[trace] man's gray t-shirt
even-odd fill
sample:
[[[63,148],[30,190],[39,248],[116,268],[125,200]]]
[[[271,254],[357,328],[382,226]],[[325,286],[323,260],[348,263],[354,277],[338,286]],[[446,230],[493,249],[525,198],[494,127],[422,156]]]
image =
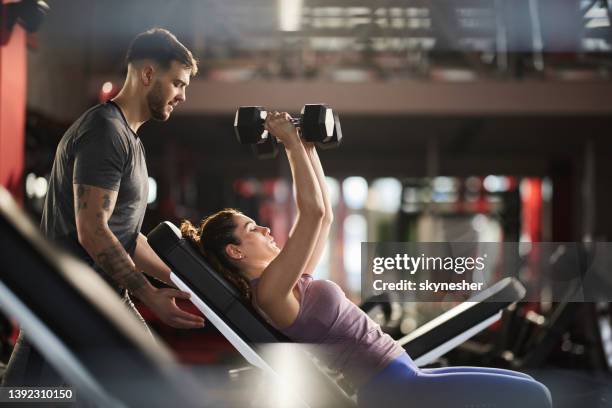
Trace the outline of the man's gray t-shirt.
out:
[[[76,229],[73,184],[89,185],[118,192],[116,204],[108,223],[111,230],[129,254],[133,255],[136,245],[136,240],[141,228],[146,209],[148,192],[148,174],[146,166],[144,148],[137,134],[132,131],[119,107],[112,101],[93,107],[83,114],[64,134],[58,146],[49,182],[49,189],[44,206],[41,227],[42,231],[46,237],[67,249],[75,255],[91,265],[119,292],[120,288],[95,263],[78,241]]]

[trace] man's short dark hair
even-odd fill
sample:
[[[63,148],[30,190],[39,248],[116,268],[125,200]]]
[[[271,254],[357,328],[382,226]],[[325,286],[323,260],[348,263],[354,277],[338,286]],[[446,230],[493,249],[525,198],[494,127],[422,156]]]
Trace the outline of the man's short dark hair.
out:
[[[131,43],[126,56],[126,64],[138,61],[148,59],[152,60],[158,64],[164,69],[168,69],[173,61],[176,61],[191,69],[191,76],[195,76],[198,70],[198,65],[197,61],[189,50],[177,39],[175,35],[165,29],[159,28],[153,28],[137,35]]]

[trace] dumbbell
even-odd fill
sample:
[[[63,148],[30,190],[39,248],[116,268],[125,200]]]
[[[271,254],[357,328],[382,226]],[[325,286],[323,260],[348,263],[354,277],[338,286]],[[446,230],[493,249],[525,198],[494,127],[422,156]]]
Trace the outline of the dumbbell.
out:
[[[337,147],[342,139],[342,135],[338,116],[326,104],[308,104],[303,107],[299,118],[292,118],[291,122],[297,127],[301,128],[303,140],[316,143],[320,147],[325,149]],[[257,157],[262,158],[275,157],[278,151],[276,138],[272,137],[264,128],[264,123],[268,113],[265,109],[259,106],[244,106],[238,108],[235,117],[234,128],[237,139],[241,144],[251,144]]]

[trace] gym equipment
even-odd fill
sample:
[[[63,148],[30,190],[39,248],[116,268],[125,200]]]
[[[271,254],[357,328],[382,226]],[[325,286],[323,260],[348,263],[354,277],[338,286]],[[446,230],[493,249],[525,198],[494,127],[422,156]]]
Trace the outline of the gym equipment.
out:
[[[33,33],[37,31],[50,11],[49,5],[44,0],[20,0],[22,1],[9,3],[3,6],[6,7],[7,27],[9,32],[16,23],[20,24],[28,33]],[[0,11],[4,7],[0,4]]]
[[[504,310],[522,299],[525,295],[526,291],[523,285],[517,280],[513,278],[505,278],[444,313],[418,328],[398,341],[413,359],[418,366],[427,365],[462,343],[471,338],[491,325],[501,319]]]
[[[0,187],[0,255],[3,259],[3,266],[0,272],[0,311],[17,320],[33,345],[65,380],[77,389],[77,397],[101,407],[175,406],[196,407],[204,406],[208,398],[192,377],[181,370],[167,348],[152,339],[109,286],[90,267],[59,250],[44,239],[39,230],[19,208],[5,189]]]
[[[518,304],[505,311],[506,316],[501,326],[495,347],[489,354],[481,358],[497,365],[505,365],[513,369],[525,369],[541,367],[556,351],[556,360],[565,360],[575,366],[581,365],[592,370],[608,369],[612,366],[610,334],[610,321],[609,304],[575,301],[583,296],[583,291],[595,288],[606,288],[606,282],[593,282],[585,283],[586,273],[591,267],[596,255],[597,243],[579,243],[571,249],[567,244],[560,244],[558,250],[548,260],[551,269],[560,280],[579,275],[580,279],[567,286],[557,302],[531,302]],[[569,269],[564,265],[576,265]],[[598,347],[592,346],[599,342]]]
[[[404,336],[397,336],[399,329],[389,334],[399,342],[419,366],[428,365],[452,349],[445,343],[449,340],[461,338],[467,340],[502,318],[503,310],[511,307],[525,296],[525,289],[519,281],[513,278],[506,278],[449,310]],[[382,325],[391,320],[391,299],[386,292],[366,300],[360,307],[369,315],[376,308],[380,309],[383,315]],[[454,319],[455,316],[461,316],[461,319]],[[430,332],[435,334],[428,336]]]
[[[327,149],[336,147],[341,143],[342,135],[338,116],[326,104],[307,104],[302,107],[300,118],[292,118],[292,123],[297,127],[301,128],[302,137],[307,141],[316,143],[320,148]],[[278,150],[276,138],[270,136],[268,131],[264,130],[264,122],[268,112],[259,106],[244,106],[238,108],[235,115],[234,130],[238,141],[242,144],[252,145],[255,155],[259,158],[275,158]]]
[[[237,290],[209,265],[190,242],[182,238],[180,230],[170,222],[163,222],[148,234],[148,242],[156,252],[173,270],[171,279],[180,289],[191,293],[191,301],[245,358],[248,362],[264,371],[274,371],[272,363],[260,355],[260,343],[290,342],[287,338],[268,324],[240,294]],[[399,341],[419,366],[427,364],[463,342],[500,318],[503,309],[513,302],[508,300],[519,301],[524,295],[524,289],[520,283],[514,279],[509,278],[501,281],[469,300],[452,309]],[[350,406],[346,395],[325,374],[317,385],[317,389],[324,393],[327,401],[332,401],[331,406]],[[310,395],[305,395],[304,399],[309,402]]]

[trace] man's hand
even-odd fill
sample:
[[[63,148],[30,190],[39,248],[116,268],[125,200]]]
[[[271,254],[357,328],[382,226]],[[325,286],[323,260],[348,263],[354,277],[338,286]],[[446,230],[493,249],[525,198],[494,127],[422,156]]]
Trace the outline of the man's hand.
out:
[[[162,289],[154,289],[150,291],[145,295],[140,296],[141,300],[166,324],[173,327],[183,329],[196,328],[200,328],[204,326],[204,318],[184,311],[176,305],[175,298],[184,299],[190,299],[190,294],[176,289],[164,288]]]

